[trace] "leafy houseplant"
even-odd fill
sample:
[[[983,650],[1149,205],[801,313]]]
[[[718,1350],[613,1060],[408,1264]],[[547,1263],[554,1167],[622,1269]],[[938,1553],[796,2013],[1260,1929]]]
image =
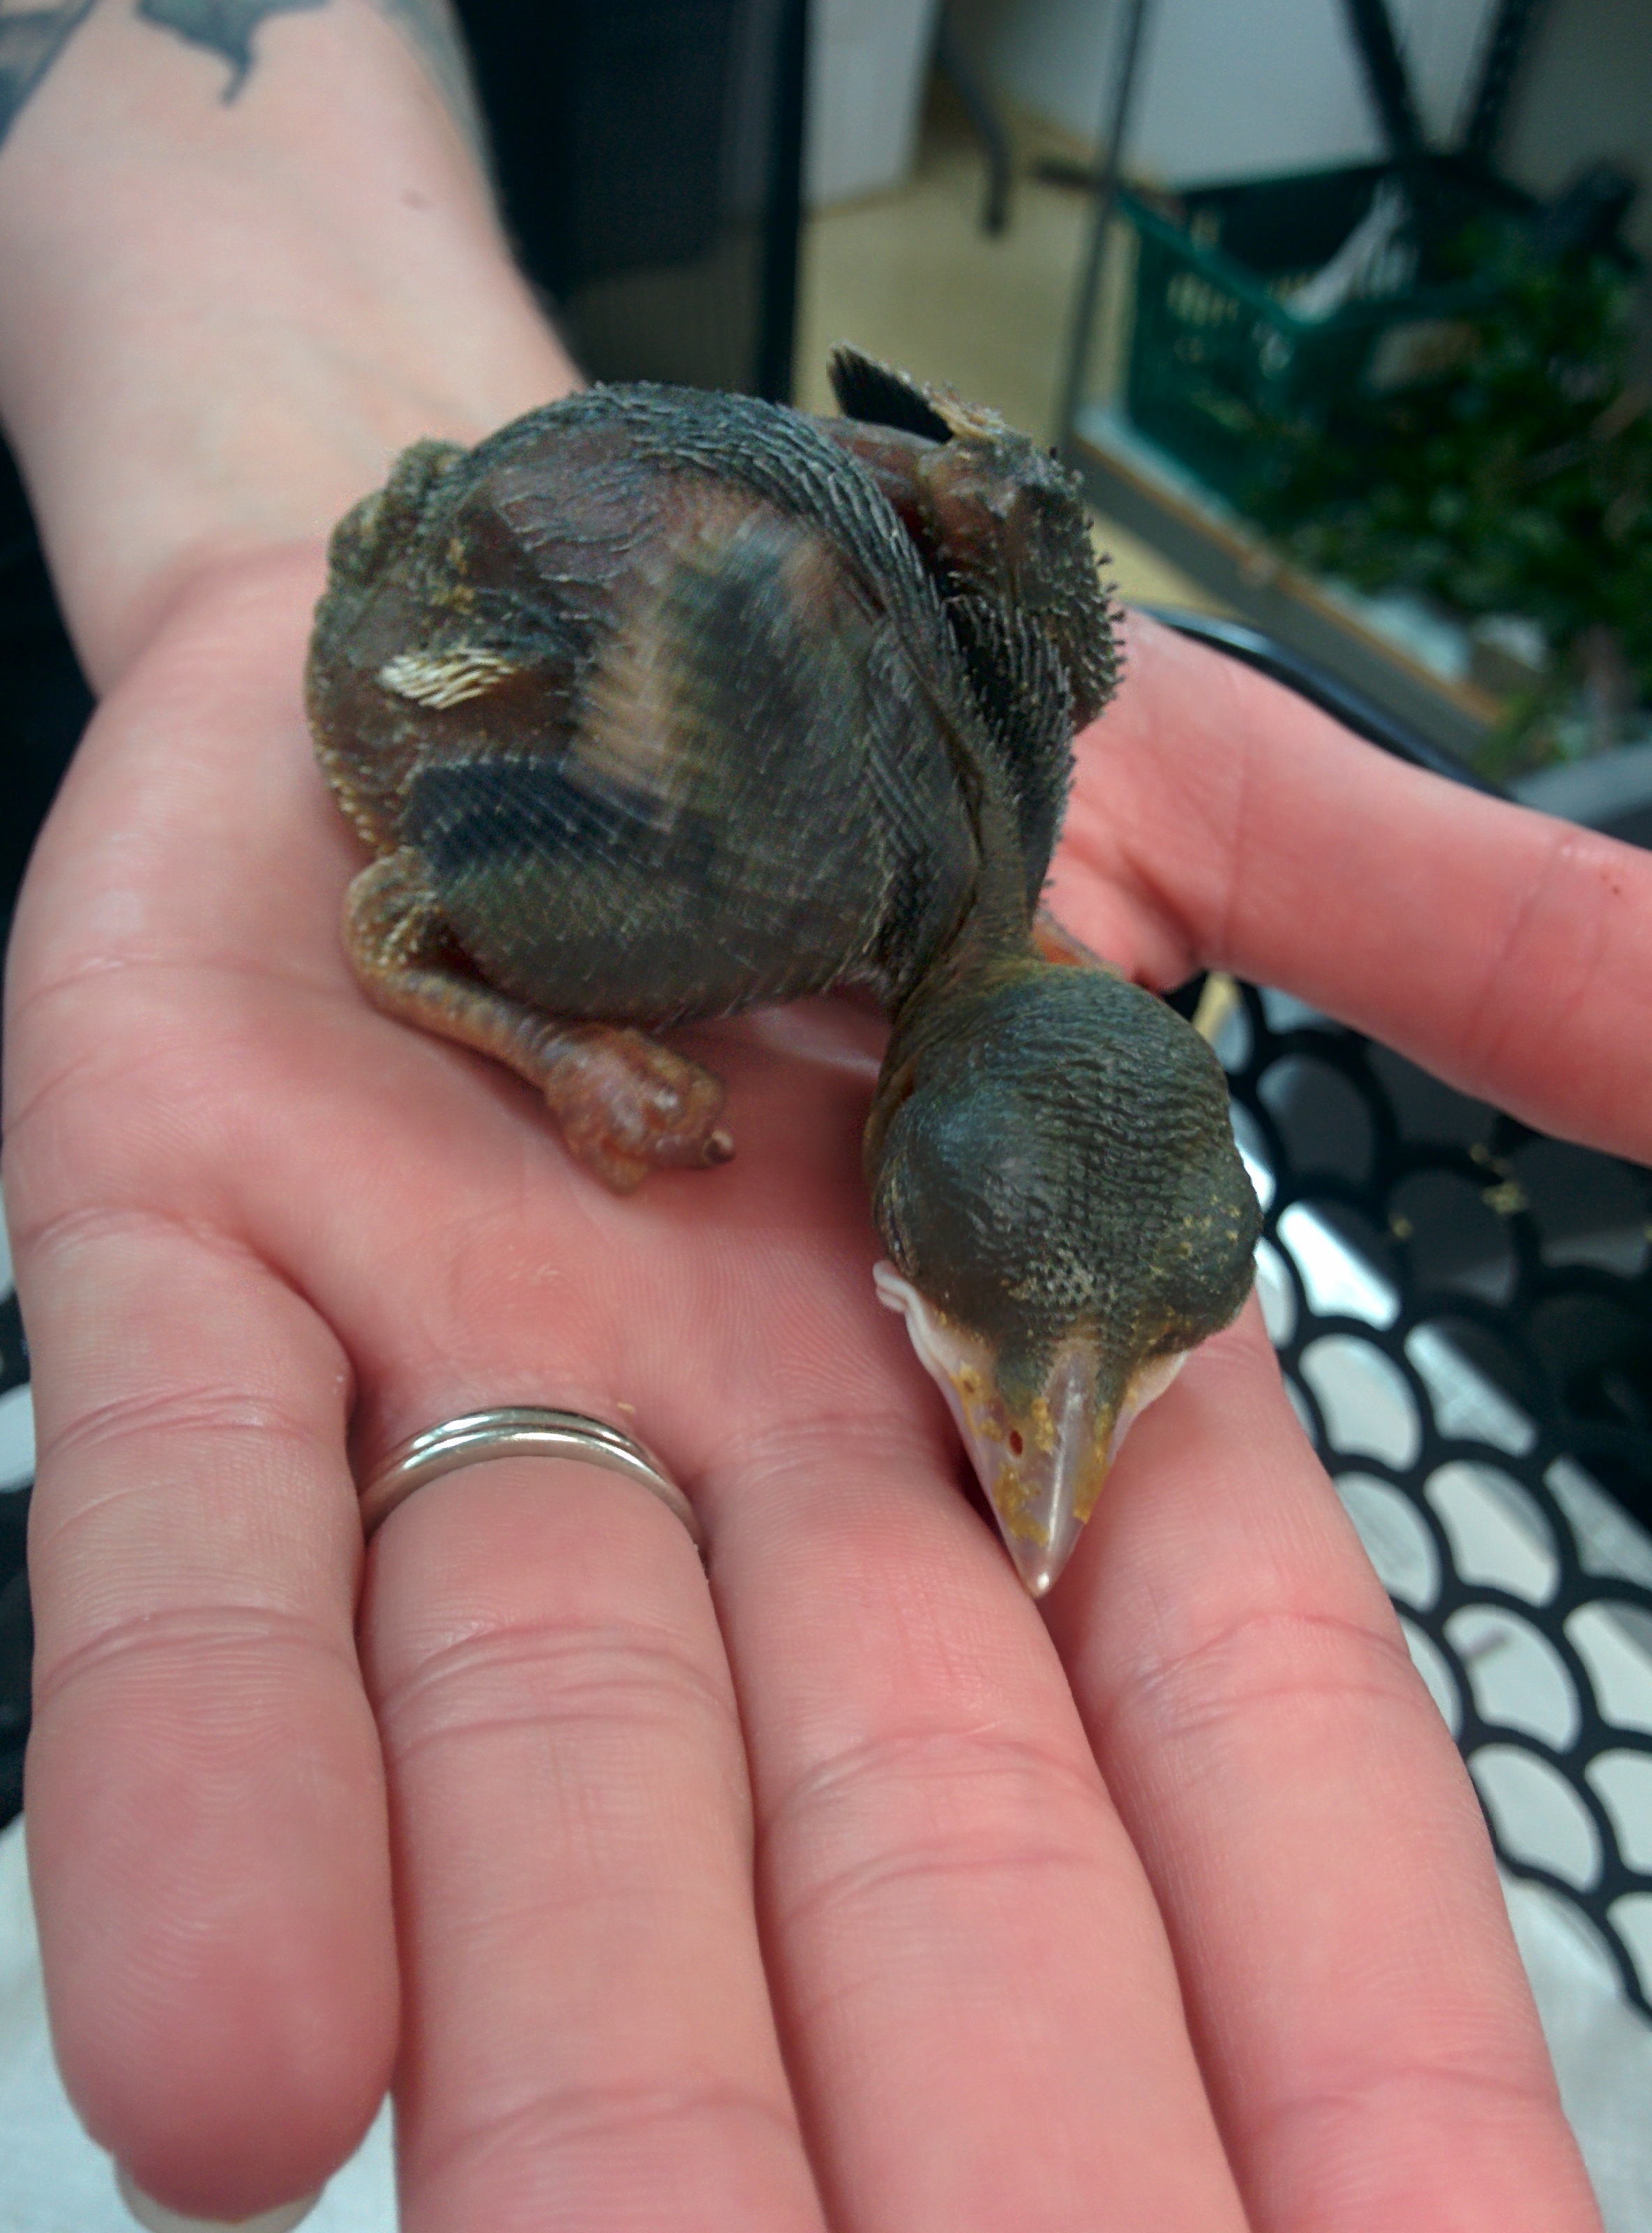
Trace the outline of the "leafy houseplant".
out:
[[[1632,706],[1652,704],[1652,370],[1643,302],[1622,259],[1602,254],[1545,258],[1522,228],[1479,225],[1465,229],[1451,252],[1492,283],[1492,299],[1467,322],[1455,371],[1390,394],[1362,394],[1341,402],[1321,426],[1280,422],[1259,452],[1269,459],[1247,490],[1247,507],[1299,563],[1369,590],[1408,588],[1466,620],[1517,615],[1538,625],[1551,654],[1545,672],[1511,696],[1480,756],[1483,772],[1501,777],[1608,742]]]

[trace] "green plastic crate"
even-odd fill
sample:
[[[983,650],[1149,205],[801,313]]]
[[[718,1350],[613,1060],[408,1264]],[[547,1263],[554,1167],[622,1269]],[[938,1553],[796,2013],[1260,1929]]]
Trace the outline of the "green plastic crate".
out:
[[[1217,492],[1239,505],[1268,476],[1281,425],[1315,426],[1363,387],[1394,387],[1447,365],[1465,319],[1493,299],[1485,283],[1447,275],[1426,250],[1412,290],[1378,301],[1355,301],[1318,322],[1296,316],[1282,299],[1327,263],[1363,217],[1392,166],[1370,165],[1189,190],[1172,197],[1181,223],[1135,192],[1121,192],[1118,208],[1138,234],[1134,317],[1126,386],[1128,414],[1137,427]],[[1447,241],[1475,218],[1517,223],[1531,204],[1513,190],[1447,158],[1434,158],[1408,184],[1429,204],[1428,238]]]

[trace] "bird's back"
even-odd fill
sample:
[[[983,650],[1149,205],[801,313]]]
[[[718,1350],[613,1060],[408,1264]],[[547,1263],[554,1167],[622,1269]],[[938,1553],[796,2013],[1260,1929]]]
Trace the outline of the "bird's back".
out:
[[[898,999],[969,908],[979,876],[979,755],[991,752],[936,591],[870,476],[804,418],[741,399],[644,389],[600,390],[546,409],[431,473],[409,519],[339,563],[319,621],[311,701],[335,784],[370,805],[355,817],[380,850],[411,847],[423,860],[456,941],[490,983],[560,1014],[665,1022],[859,981]]]

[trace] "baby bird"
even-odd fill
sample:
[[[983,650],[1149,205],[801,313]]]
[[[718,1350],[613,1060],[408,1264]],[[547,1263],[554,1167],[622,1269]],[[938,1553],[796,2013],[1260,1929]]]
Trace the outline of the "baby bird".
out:
[[[571,1151],[621,1193],[657,1167],[716,1164],[732,1154],[719,1080],[651,1037],[655,1027],[846,986],[869,988],[893,1025],[863,1143],[874,1216],[889,1256],[874,1275],[948,1400],[1018,1572],[1037,1595],[1060,1573],[1131,1418],[1245,1299],[1260,1219],[1230,1130],[1220,1066],[1172,1010],[1083,955],[1036,912],[1069,788],[1072,732],[1102,710],[1116,681],[1115,630],[1072,477],[995,415],[842,349],[831,368],[843,418],[825,420],[747,398],[649,386],[596,388],[531,413],[470,450],[424,441],[335,530],[308,667],[308,703],[320,761],[343,811],[375,856],[349,888],[344,942],[366,995],[381,1009],[504,1060],[543,1092]]]

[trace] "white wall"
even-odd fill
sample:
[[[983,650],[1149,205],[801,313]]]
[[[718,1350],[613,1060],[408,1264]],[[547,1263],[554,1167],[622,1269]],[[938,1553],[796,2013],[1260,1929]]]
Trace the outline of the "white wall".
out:
[[[1340,0],[1149,0],[1148,29],[1127,160],[1138,173],[1164,182],[1187,185],[1374,158],[1382,152]],[[1627,229],[1629,239],[1652,264],[1652,0],[1552,0],[1540,16],[1508,120],[1499,160],[1507,175],[1542,197],[1590,160],[1615,158],[1640,177],[1643,188]],[[990,83],[1094,142],[1112,84],[1113,45],[1124,17],[1122,0],[956,0],[959,29]],[[1460,134],[1493,0],[1389,0],[1428,137],[1447,145]]]
[[[1167,183],[1190,184],[1374,157],[1382,151],[1340,0],[1152,0],[1128,156],[1137,171]],[[1629,237],[1652,261],[1652,0],[1551,0],[1532,40],[1506,134],[1501,161],[1508,174],[1538,195],[1550,193],[1584,162],[1606,156],[1625,162],[1644,182]],[[991,82],[1088,140],[1097,139],[1123,11],[1120,0],[958,0],[959,29]],[[1428,134],[1438,144],[1459,135],[1493,0],[1390,0]]]
[[[1626,231],[1632,243],[1652,261],[1652,6],[1648,0],[1553,0],[1537,32],[1509,122],[1503,166],[1518,181],[1539,195],[1551,192],[1586,159],[1613,158],[1625,163],[1642,180],[1642,191]]]
[[[810,208],[888,188],[907,174],[914,151],[926,76],[933,44],[938,0],[811,0],[803,192]]]
[[[1111,64],[1111,42],[1120,11],[1112,0],[953,0],[951,17],[961,42],[987,81],[1029,108],[1053,119],[1083,139],[1095,140]]]
[[[1134,168],[1167,182],[1194,183],[1375,157],[1382,151],[1341,0],[1152,0],[1129,150]],[[959,25],[985,74],[1015,98],[1089,140],[1096,140],[1111,75],[1113,43],[1124,14],[1118,0],[964,0]],[[1491,10],[1491,0],[1389,0],[1428,133],[1443,139],[1450,134]],[[1616,0],[1624,10],[1652,16],[1645,0]]]

